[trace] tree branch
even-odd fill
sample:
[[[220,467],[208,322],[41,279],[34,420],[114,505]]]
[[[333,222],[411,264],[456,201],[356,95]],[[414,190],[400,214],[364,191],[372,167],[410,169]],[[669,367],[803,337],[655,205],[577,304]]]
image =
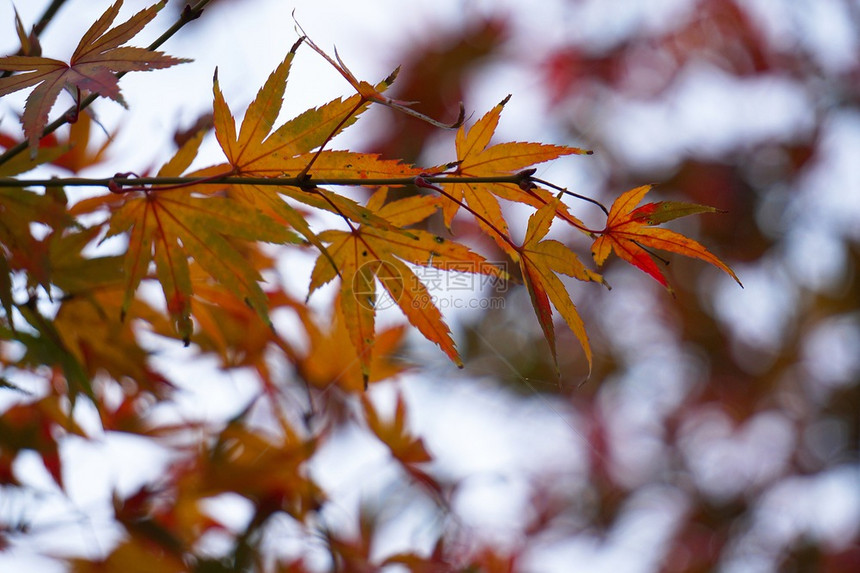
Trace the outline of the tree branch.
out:
[[[79,177],[34,179],[0,178],[0,188],[60,186],[70,187],[85,186],[109,188],[119,193],[140,190],[145,187],[155,191],[161,186],[169,186],[173,189],[177,186],[240,184],[248,185],[297,187],[304,190],[311,186],[384,186],[406,186],[415,184],[416,177],[369,178],[340,178],[322,179],[303,177],[241,177],[235,176],[211,177],[133,177],[123,176],[107,178],[83,178]],[[518,184],[532,180],[528,171],[509,175],[480,177],[458,176],[423,176],[423,181],[430,183],[502,183]]]
[[[53,18],[66,1],[67,0],[53,0],[52,2],[45,11],[39,20],[33,27],[33,31],[36,36],[39,36],[44,29],[49,25]]]

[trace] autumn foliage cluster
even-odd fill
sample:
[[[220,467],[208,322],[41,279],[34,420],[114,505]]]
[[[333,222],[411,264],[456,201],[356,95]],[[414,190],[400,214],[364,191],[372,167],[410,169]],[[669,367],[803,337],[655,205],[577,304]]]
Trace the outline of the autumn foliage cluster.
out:
[[[580,288],[611,288],[599,270],[613,254],[673,292],[663,267],[674,253],[711,263],[739,282],[735,272],[697,241],[661,225],[685,216],[712,213],[718,209],[691,202],[646,200],[649,184],[619,192],[609,206],[538,177],[533,166],[590,151],[562,145],[493,140],[508,97],[485,113],[446,124],[420,112],[422,105],[386,96],[398,73],[374,83],[357,79],[341,60],[302,35],[239,117],[219,87],[219,78],[235,71],[225,68],[214,73],[211,125],[182,138],[173,157],[152,174],[117,173],[98,178],[74,178],[76,172],[99,164],[111,146],[89,149],[90,132],[99,128],[87,109],[99,96],[123,103],[119,79],[127,72],[156,70],[190,61],[159,52],[160,43],[202,15],[206,1],[187,6],[164,36],[151,47],[127,46],[166,4],[161,2],[115,24],[123,3],[118,0],[88,29],[68,61],[39,54],[37,36],[18,20],[21,53],[0,58],[0,97],[29,88],[17,136],[8,118],[2,123],[0,166],[0,358],[2,391],[21,398],[0,415],[0,486],[25,489],[14,467],[21,452],[36,452],[59,489],[64,487],[60,442],[68,436],[91,437],[75,419],[82,400],[93,405],[104,432],[125,432],[170,445],[176,455],[167,477],[128,496],[114,496],[114,517],[124,534],[98,561],[68,557],[76,571],[127,571],[130,563],[151,563],[150,570],[314,569],[301,554],[273,557],[261,551],[262,535],[273,516],[288,516],[308,538],[325,544],[332,567],[352,572],[399,562],[418,572],[466,568],[502,571],[508,564],[490,546],[465,549],[442,534],[429,554],[409,550],[379,558],[372,550],[372,519],[364,515],[353,537],[329,528],[316,517],[327,502],[326,491],[307,470],[317,451],[346,420],[361,420],[418,490],[445,509],[451,486],[426,469],[434,457],[410,428],[408,404],[399,395],[393,414],[381,413],[365,393],[370,385],[392,380],[407,367],[395,358],[405,328],[377,326],[380,296],[393,301],[411,326],[458,366],[464,365],[456,342],[418,268],[483,275],[526,290],[557,371],[559,350],[554,313],[573,334],[585,359],[581,379],[591,374],[594,358],[586,324],[571,299],[569,278],[589,284]],[[253,371],[262,388],[257,399],[224,425],[158,424],[148,414],[173,398],[176,383],[155,366],[149,341],[157,338],[194,355],[213,357],[223,369]],[[440,165],[415,165],[410,157],[338,150],[332,140],[372,106],[383,106],[435,130],[453,130],[450,160]],[[294,58],[322,57],[350,84],[350,93],[276,125]],[[243,530],[233,531],[203,510],[203,501],[229,492],[253,504],[252,517]],[[303,298],[291,295],[276,264],[300,253],[316,257]],[[338,291],[328,317],[312,311],[307,301],[328,282]],[[214,137],[224,156],[220,163],[198,167],[197,152],[206,137]],[[200,540],[214,531],[230,536],[229,550],[215,557],[201,550]],[[303,389],[309,405],[301,418],[285,405],[285,387]],[[529,210],[523,238],[509,229],[510,205]],[[590,228],[577,214],[578,206],[603,209],[605,224]],[[27,532],[10,525],[0,531],[0,548]],[[289,377],[272,374],[273,355],[292,366]],[[270,415],[266,428],[250,423],[250,412],[263,409]],[[297,345],[275,316],[298,328],[304,344]],[[61,92],[72,95],[73,108],[57,111]],[[55,177],[39,179],[26,174],[36,168]],[[467,238],[457,230],[466,227],[477,231]]]

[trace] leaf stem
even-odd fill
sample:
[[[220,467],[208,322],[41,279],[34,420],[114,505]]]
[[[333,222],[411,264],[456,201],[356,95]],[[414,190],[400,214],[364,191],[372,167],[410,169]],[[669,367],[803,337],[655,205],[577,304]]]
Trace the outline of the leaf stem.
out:
[[[520,248],[512,241],[508,235],[504,233],[485,217],[478,213],[463,201],[454,197],[439,186],[431,185],[434,179],[441,179],[438,177],[426,177],[420,176],[412,179],[417,186],[432,189],[454,202],[478,219],[494,232],[506,243],[519,253]],[[456,177],[443,177],[441,182],[452,183],[457,183],[451,179],[459,179]],[[478,178],[471,178],[473,183]]]
[[[349,228],[351,233],[355,234],[357,231],[349,219],[334,202],[317,188],[315,188],[311,191],[314,192],[329,204],[341,217]],[[340,272],[335,265],[335,269],[340,275]]]
[[[595,199],[570,191],[565,188],[556,185],[550,182],[534,177],[530,177],[531,181],[542,184],[568,195],[593,204],[597,206],[608,216],[610,211],[600,202]]]

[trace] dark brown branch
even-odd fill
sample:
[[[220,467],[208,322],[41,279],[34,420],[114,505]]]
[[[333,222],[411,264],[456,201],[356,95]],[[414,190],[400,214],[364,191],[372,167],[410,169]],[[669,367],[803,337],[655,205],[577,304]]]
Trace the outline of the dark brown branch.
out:
[[[38,37],[45,28],[49,25],[53,18],[66,1],[67,0],[53,0],[36,24],[33,27],[33,33]]]
[[[145,186],[156,192],[160,186],[220,185],[235,184],[270,186],[284,186],[306,189],[310,186],[406,186],[415,184],[415,177],[369,178],[338,178],[324,179],[301,177],[284,177],[276,178],[225,176],[219,177],[130,177],[125,176],[108,178],[83,178],[79,177],[35,179],[0,178],[0,187],[29,187],[62,186],[68,187],[85,186],[113,188],[117,192],[127,192],[126,187],[137,190]],[[486,177],[452,176],[427,176],[422,179],[428,183],[504,183],[517,184],[529,178],[528,174],[519,173],[511,175]]]

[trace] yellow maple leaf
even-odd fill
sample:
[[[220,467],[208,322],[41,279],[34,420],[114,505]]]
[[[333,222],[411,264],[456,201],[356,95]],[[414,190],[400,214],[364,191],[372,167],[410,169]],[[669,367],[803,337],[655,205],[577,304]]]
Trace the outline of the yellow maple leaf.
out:
[[[557,353],[550,301],[557,310],[576,336],[584,350],[590,369],[592,362],[592,355],[588,338],[583,322],[564,285],[557,275],[559,273],[585,281],[605,283],[599,274],[589,270],[581,263],[575,253],[558,241],[544,238],[548,233],[558,207],[562,203],[557,199],[552,200],[530,216],[524,241],[519,251],[519,260],[524,281],[527,287],[538,319],[557,365]]]
[[[369,377],[374,339],[374,319],[377,305],[376,284],[377,279],[407,318],[425,337],[438,345],[459,367],[462,363],[448,328],[426,287],[405,263],[505,277],[504,271],[461,244],[423,230],[411,229],[407,231],[362,225],[348,231],[328,230],[320,234],[320,239],[329,244],[327,248],[332,260],[319,256],[311,275],[310,292],[333,279],[339,273],[341,277],[341,307],[352,343],[357,351],[364,376]],[[424,219],[438,207],[438,197],[415,196],[384,204],[387,189],[382,188],[368,202],[367,207],[392,225],[402,227]]]
[[[164,190],[145,190],[126,193],[124,201],[111,215],[108,237],[125,232],[129,233],[129,244],[124,263],[126,288],[123,312],[127,309],[140,282],[148,274],[150,262],[154,260],[157,274],[165,296],[167,307],[180,335],[187,344],[192,331],[190,298],[193,291],[188,258],[192,256],[203,270],[241,299],[246,300],[267,323],[267,299],[258,282],[262,278],[232,243],[233,239],[278,243],[297,242],[296,236],[257,209],[230,198],[214,195],[212,186],[205,188],[193,186]],[[186,143],[157,174],[164,177],[180,175],[188,167],[195,156],[202,137],[201,133]]]

